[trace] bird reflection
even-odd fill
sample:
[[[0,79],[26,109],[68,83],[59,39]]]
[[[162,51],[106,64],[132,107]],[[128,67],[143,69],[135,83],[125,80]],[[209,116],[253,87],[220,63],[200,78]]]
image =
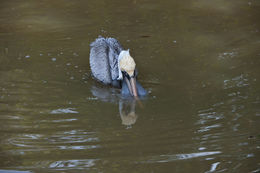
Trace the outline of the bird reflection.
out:
[[[130,126],[134,124],[135,124],[136,121],[138,117],[136,113],[135,112],[136,104],[136,100],[133,99],[129,100],[121,100],[123,99],[119,100],[119,111],[122,122],[123,125]]]
[[[136,102],[139,101],[131,97],[125,98],[124,99],[120,93],[120,90],[114,88],[106,87],[95,85],[93,85],[91,89],[92,94],[100,100],[105,102],[109,102],[118,103],[119,107],[119,111],[120,117],[122,121],[122,124],[128,127],[129,127],[135,123],[137,119],[136,108]]]

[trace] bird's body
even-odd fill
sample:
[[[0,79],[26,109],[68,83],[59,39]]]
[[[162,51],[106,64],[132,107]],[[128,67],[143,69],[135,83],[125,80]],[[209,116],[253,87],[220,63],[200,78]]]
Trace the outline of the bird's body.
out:
[[[133,59],[129,54],[129,50],[125,51],[118,41],[113,38],[106,38],[100,37],[90,44],[90,66],[92,73],[93,77],[104,84],[111,85],[118,88],[122,88],[121,93],[125,95],[135,95],[133,96],[142,95],[146,95],[146,92],[140,84],[136,81],[136,77],[137,73],[135,67],[135,63]]]
[[[122,47],[116,39],[112,38],[106,38],[100,37],[90,44],[91,49],[90,52],[90,65],[92,73],[93,76],[99,81],[105,84],[110,84],[115,87],[120,87],[120,82],[116,79],[119,77],[118,70],[118,57],[120,53],[123,49]]]

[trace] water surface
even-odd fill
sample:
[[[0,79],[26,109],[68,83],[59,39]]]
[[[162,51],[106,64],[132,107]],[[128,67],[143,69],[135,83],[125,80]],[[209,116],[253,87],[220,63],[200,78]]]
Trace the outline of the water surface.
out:
[[[255,0],[233,0],[163,1],[148,0],[76,1],[63,0],[53,1],[6,1],[1,1],[0,12],[0,166],[0,172],[132,172],[199,172],[242,172],[260,172],[260,127],[260,88],[259,82],[260,70],[260,40],[259,29],[260,3]],[[99,35],[117,38],[125,48],[129,49],[137,64],[140,82],[149,92],[149,96],[139,103],[121,98],[118,90],[100,85],[92,79],[89,66],[89,44]]]

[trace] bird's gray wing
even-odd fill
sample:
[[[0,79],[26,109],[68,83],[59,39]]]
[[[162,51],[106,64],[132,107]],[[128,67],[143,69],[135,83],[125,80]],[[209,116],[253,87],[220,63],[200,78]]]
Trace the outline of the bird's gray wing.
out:
[[[110,49],[107,43],[105,38],[101,37],[100,37],[90,44],[91,49],[90,50],[90,66],[92,73],[93,76],[98,80],[106,84],[111,84],[112,82],[111,74],[110,70],[109,53],[109,49]]]
[[[116,39],[112,38],[108,38],[106,39],[109,47],[108,51],[110,68],[111,75],[111,79],[114,81],[116,81],[119,75],[118,66],[118,57],[120,53],[123,49],[119,42]]]

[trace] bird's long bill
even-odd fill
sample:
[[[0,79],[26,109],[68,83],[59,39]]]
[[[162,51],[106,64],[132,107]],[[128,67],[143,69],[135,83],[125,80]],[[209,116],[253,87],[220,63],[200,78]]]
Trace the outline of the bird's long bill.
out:
[[[138,97],[137,89],[136,84],[136,78],[135,77],[131,77],[130,79],[130,83],[132,88],[133,94],[134,97]]]
[[[131,77],[129,82],[128,78],[125,78],[125,80],[127,84],[129,91],[131,94],[133,96],[137,98],[138,96],[136,84],[136,78],[135,77]]]

